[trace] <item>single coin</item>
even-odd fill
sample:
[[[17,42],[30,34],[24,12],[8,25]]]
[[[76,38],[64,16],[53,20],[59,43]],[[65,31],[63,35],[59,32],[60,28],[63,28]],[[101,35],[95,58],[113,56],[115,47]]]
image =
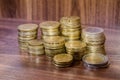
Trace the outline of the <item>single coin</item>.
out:
[[[22,24],[18,26],[18,30],[21,31],[33,31],[38,29],[38,25],[37,24],[33,24],[32,23],[28,24]]]

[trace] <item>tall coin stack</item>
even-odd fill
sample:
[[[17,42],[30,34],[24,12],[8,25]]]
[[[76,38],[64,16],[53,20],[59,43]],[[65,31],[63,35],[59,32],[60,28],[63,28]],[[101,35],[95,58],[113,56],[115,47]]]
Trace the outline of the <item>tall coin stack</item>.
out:
[[[37,37],[38,25],[34,24],[23,24],[19,26],[18,27],[18,39],[19,47],[21,51],[27,51],[28,47],[28,41],[38,38]]]
[[[94,27],[89,27],[82,30],[82,38],[85,43],[86,41],[87,47],[87,53],[98,53],[105,54],[105,50],[104,46],[105,40],[104,30],[102,28]]]
[[[61,33],[63,37],[64,37],[66,41],[73,40],[79,40],[80,38],[81,33],[81,29],[80,18],[76,16],[72,16],[70,17],[62,17],[60,21],[61,25]]]
[[[64,38],[60,37],[60,33],[59,29],[60,27],[60,23],[56,21],[47,21],[42,23],[41,22],[40,27],[42,31],[42,36],[45,48],[45,52],[48,57],[52,57],[57,54],[62,53],[64,53],[65,52],[64,43],[65,45]]]

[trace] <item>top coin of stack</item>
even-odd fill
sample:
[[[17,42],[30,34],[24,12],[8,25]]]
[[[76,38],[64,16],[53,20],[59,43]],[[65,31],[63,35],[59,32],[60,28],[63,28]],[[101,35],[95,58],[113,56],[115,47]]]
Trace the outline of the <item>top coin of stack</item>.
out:
[[[102,28],[96,27],[89,27],[82,30],[82,37],[83,41],[84,41],[89,45],[99,45],[104,44],[105,40],[104,30]]]
[[[38,25],[34,24],[23,24],[19,26],[18,27],[18,40],[20,49],[25,49],[26,51],[27,47],[27,42],[29,41],[37,38],[37,35]]]
[[[43,36],[56,36],[60,35],[59,29],[60,25],[60,23],[56,21],[45,21],[47,22],[42,22],[40,25],[41,30],[42,28],[42,32]]]
[[[81,29],[80,18],[76,16],[73,16],[69,17],[62,17],[60,21],[61,25],[61,32],[64,37],[65,37],[66,41],[71,40],[79,40],[80,39]]]

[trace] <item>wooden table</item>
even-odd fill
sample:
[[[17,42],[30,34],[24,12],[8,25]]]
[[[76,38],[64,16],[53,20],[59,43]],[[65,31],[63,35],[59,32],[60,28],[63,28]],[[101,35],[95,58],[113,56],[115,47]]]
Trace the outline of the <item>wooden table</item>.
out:
[[[110,60],[110,64],[109,68],[97,70],[92,71],[85,68],[82,63],[77,63],[72,66],[73,67],[63,68],[56,68],[50,61],[47,57],[43,56],[37,58],[37,61],[39,61],[39,63],[35,63],[31,62],[34,61],[26,55],[24,55],[21,53],[19,51],[17,40],[17,25],[21,23],[8,23],[6,24],[1,24],[0,27],[0,80],[120,80],[120,30],[112,29],[105,29],[105,32],[107,39],[105,46],[106,44],[106,51],[108,56]]]

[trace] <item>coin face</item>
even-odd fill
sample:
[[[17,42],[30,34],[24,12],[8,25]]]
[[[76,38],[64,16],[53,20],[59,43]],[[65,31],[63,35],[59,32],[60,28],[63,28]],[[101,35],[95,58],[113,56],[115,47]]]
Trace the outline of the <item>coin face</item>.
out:
[[[43,22],[40,24],[40,28],[45,29],[54,29],[59,27],[60,25],[60,23],[56,21],[45,21],[47,22]]]
[[[38,25],[36,24],[23,24],[18,26],[18,30],[23,31],[33,31],[37,29],[38,29]]]
[[[30,40],[28,43],[29,45],[34,46],[39,46],[43,45],[43,42],[41,40],[33,39],[35,40]]]
[[[80,25],[80,17],[76,16],[71,16],[69,17],[62,17],[60,21],[61,24],[71,26],[76,25]]]
[[[103,64],[107,62],[108,62],[108,60],[107,56],[103,55],[104,54],[100,54],[94,53],[95,54],[92,53],[90,54],[86,54],[83,58],[83,62],[85,62],[87,64],[96,65]]]
[[[59,63],[70,62],[73,60],[73,56],[69,54],[57,54],[59,55],[55,55],[53,59],[56,63]]]
[[[104,32],[105,31],[101,28],[97,27],[88,27],[82,30],[84,31],[84,32],[90,35],[91,34],[100,34]]]
[[[65,46],[68,48],[82,48],[86,47],[86,44],[85,43],[80,41],[81,40],[77,40],[75,41],[69,41],[65,43]]]

